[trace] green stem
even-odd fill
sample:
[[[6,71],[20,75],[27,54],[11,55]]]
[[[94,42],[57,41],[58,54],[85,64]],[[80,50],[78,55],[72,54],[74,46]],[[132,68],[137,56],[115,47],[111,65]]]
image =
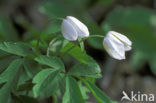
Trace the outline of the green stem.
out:
[[[90,36],[83,39],[84,40],[88,39],[89,38],[104,38],[106,36],[98,35],[90,35]]]
[[[51,56],[49,54],[50,50],[50,46],[48,46],[46,55],[49,56]]]

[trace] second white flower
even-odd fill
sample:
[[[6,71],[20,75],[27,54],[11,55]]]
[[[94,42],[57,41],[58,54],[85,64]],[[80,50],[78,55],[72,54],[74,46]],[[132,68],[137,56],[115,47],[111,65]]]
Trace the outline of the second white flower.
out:
[[[112,57],[119,60],[125,59],[125,51],[127,51],[131,50],[131,48],[132,42],[125,36],[119,33],[112,31],[108,32],[108,33],[104,39],[103,43],[104,47],[111,57]]]

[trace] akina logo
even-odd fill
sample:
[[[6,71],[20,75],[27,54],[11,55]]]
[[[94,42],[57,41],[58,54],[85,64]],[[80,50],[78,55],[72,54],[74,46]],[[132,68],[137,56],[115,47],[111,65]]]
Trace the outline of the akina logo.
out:
[[[134,101],[143,102],[147,102],[151,103],[149,102],[153,103],[155,100],[154,94],[141,94],[141,92],[139,91],[136,93],[133,92],[135,91],[131,91],[131,93],[129,97],[128,95],[125,91],[121,92],[123,93],[123,98],[122,96],[121,101],[126,101],[124,100],[129,101]]]

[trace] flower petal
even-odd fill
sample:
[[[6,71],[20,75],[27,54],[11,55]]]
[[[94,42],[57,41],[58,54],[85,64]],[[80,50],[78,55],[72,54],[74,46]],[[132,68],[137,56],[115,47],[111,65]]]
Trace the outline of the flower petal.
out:
[[[127,45],[126,47],[124,44],[125,51],[130,51],[132,48],[131,47]]]
[[[125,36],[119,33],[114,31],[110,31],[109,33],[110,33],[116,37],[126,45],[127,45],[131,46],[132,44],[132,42]]]
[[[107,35],[104,39],[103,44],[106,50],[109,54],[111,56],[116,59],[120,60],[125,59],[125,49],[123,43],[121,42],[116,38],[110,35]]]
[[[65,19],[64,19],[62,23],[62,26],[61,27],[63,36],[68,40],[73,41],[77,40],[78,36],[77,32],[71,23]]]
[[[81,38],[88,37],[89,36],[89,32],[87,26],[80,21],[74,17],[70,16],[67,16],[67,20],[71,23],[76,30],[78,34],[79,37]]]

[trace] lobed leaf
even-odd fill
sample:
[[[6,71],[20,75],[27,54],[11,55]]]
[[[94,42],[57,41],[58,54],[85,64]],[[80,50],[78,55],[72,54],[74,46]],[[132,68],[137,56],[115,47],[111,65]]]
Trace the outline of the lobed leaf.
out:
[[[0,103],[7,103],[10,97],[10,93],[14,90],[12,89],[15,88],[17,84],[20,70],[21,65],[23,61],[22,59],[17,59],[13,61],[9,66],[0,76],[0,84],[6,82],[2,88],[1,86],[0,93]]]
[[[40,96],[46,97],[50,96],[55,92],[58,87],[58,84],[60,79],[59,72],[60,72],[59,70],[51,69],[47,69],[40,71],[33,79],[33,83],[36,84],[33,88],[33,92],[35,97]]]
[[[20,56],[26,56],[32,54],[33,54],[32,49],[29,45],[23,43],[19,43],[7,42],[0,42],[0,50],[2,50],[6,52]]]
[[[90,77],[97,78],[101,77],[100,71],[93,67],[86,64],[78,64],[76,65],[69,70],[68,74],[78,76],[85,76]]]
[[[94,59],[93,59],[88,55],[84,52],[86,51],[82,51],[80,47],[76,45],[72,44],[74,43],[69,42],[68,44],[64,46],[64,48],[60,51],[64,53],[65,52],[68,50],[70,49],[68,48],[72,48],[68,53],[73,57],[80,62],[89,66],[93,68],[94,68],[94,69],[96,73],[100,73],[101,71],[100,67],[99,66]]]
[[[39,57],[35,58],[36,61],[44,65],[46,65],[55,69],[59,70],[60,69],[64,71],[65,71],[65,68],[63,62],[57,57],[51,57],[43,55],[42,55]]]
[[[92,93],[99,103],[117,103],[109,99],[109,97],[104,94],[96,85],[88,81],[85,81],[85,83],[88,87]]]
[[[69,76],[67,77],[66,78],[66,89],[65,94],[64,94],[62,103],[85,103],[85,101],[82,96],[80,89],[75,79]]]

